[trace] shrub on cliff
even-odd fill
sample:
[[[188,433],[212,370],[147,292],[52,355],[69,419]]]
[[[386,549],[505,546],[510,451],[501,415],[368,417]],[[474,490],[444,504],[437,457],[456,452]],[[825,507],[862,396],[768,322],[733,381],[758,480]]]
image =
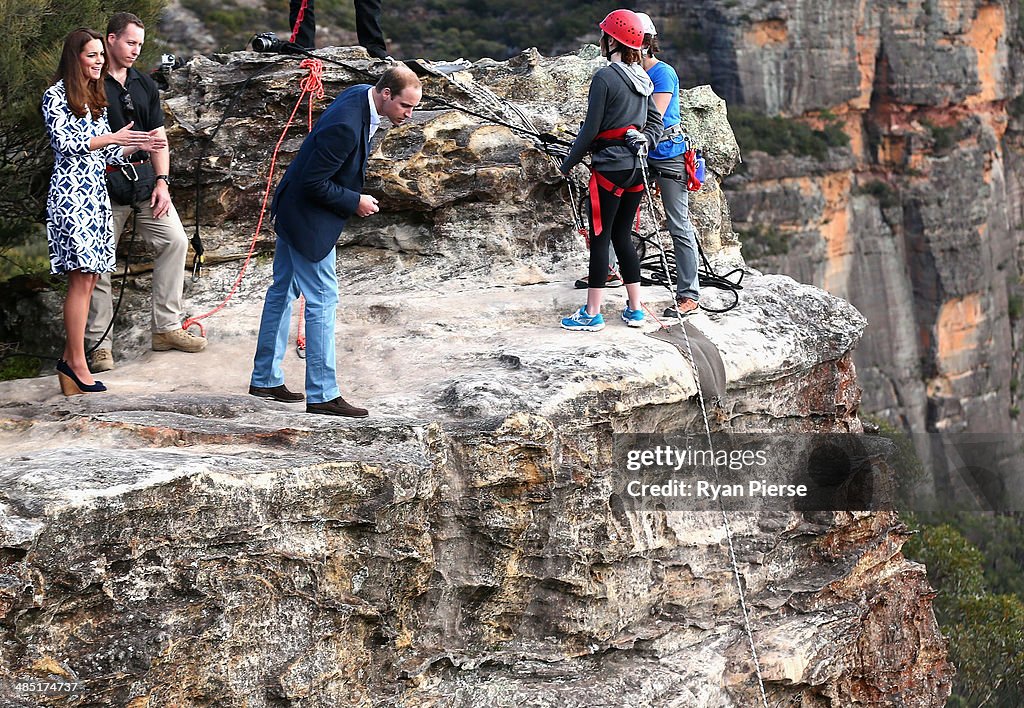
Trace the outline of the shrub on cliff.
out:
[[[1007,564],[1003,553],[993,548],[984,553],[950,523],[933,526],[922,526],[919,535],[905,545],[906,555],[927,565],[929,579],[938,592],[934,602],[936,618],[949,643],[950,659],[957,669],[953,692],[947,705],[956,708],[984,705],[1001,706],[1017,706],[1019,697],[1024,691],[1024,603],[1017,593],[996,594],[990,591],[995,578],[997,587],[1017,589],[1023,576],[1018,554]],[[951,520],[958,525],[976,529],[986,527],[1001,534],[1010,533],[1010,540],[1022,534],[1022,518],[1018,515],[959,515]],[[1002,559],[1002,566],[998,575],[991,574],[994,556]]]
[[[795,119],[768,116],[747,110],[729,109],[729,120],[735,134],[737,142],[743,151],[758,150],[774,156],[785,154],[813,157],[818,160],[824,160],[827,156],[829,148],[848,146],[849,138],[836,121],[829,121],[823,130],[816,130]]]
[[[0,3],[0,23],[5,29],[4,41],[0,45],[0,94],[6,98],[0,105],[0,179],[5,186],[0,192],[0,279],[25,269],[17,249],[28,243],[36,244],[45,237],[42,230],[52,157],[46,138],[40,111],[41,95],[53,78],[66,33],[84,25],[103,33],[109,15],[121,10],[135,13],[150,27],[154,27],[166,0],[22,0],[17,3]],[[146,55],[153,56],[158,52],[148,40]]]

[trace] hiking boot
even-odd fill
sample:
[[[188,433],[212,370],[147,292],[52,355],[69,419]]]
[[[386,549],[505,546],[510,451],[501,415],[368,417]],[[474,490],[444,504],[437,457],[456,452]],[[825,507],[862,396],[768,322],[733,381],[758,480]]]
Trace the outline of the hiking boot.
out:
[[[645,315],[641,307],[635,310],[633,310],[627,305],[622,312],[621,315],[622,320],[630,327],[643,327]]]
[[[605,285],[606,288],[612,288],[621,287],[623,283],[622,279],[617,270],[610,269],[607,278]],[[574,287],[577,289],[585,289],[589,287],[588,281],[590,276],[585,276],[577,281],[575,281]]]
[[[677,316],[676,310],[678,307],[678,313],[683,317],[693,313],[699,308],[699,304],[694,300],[690,298],[681,298],[676,300],[676,307],[669,307],[664,311],[663,316],[667,318],[673,318]]]
[[[201,352],[205,347],[208,341],[203,337],[194,335],[182,328],[166,332],[152,334],[152,351],[163,351],[176,350],[191,353]]]
[[[580,310],[566,317],[561,320],[561,327],[568,330],[594,332],[602,330],[606,325],[600,312],[592,316],[587,313],[585,305]]]
[[[346,417],[363,418],[368,416],[368,409],[353,406],[346,401],[340,396],[332,400],[320,403],[307,403],[306,410],[307,413],[330,415]]]
[[[114,360],[110,349],[99,348],[93,352],[90,358],[89,364],[90,372],[95,373],[109,371],[114,369]]]

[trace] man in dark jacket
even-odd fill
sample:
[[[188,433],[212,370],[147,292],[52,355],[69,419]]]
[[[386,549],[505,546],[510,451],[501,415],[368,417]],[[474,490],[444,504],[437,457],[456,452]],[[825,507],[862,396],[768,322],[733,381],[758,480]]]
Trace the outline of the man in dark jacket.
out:
[[[383,115],[396,126],[409,118],[423,95],[419,79],[408,67],[401,65],[387,70],[375,86],[356,85],[341,93],[321,116],[278,185],[271,208],[277,236],[272,282],[266,297],[257,344],[249,393],[286,402],[303,401],[303,395],[286,389],[281,364],[287,348],[291,304],[301,292],[306,301],[306,412],[353,417],[367,417],[368,410],[350,405],[342,398],[336,381],[335,322],[338,293],[334,248],[349,216],[365,217],[380,211],[376,198],[362,193],[370,141]]]

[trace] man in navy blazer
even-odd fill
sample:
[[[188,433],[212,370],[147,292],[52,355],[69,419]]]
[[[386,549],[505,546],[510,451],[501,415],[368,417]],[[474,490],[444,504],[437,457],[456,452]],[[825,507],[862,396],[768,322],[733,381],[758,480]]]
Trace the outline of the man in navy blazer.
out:
[[[306,412],[353,417],[367,417],[368,410],[348,404],[341,396],[336,379],[335,325],[338,290],[334,248],[349,216],[365,217],[380,211],[376,198],[362,193],[370,141],[383,115],[396,126],[409,118],[423,95],[420,81],[409,68],[401,64],[386,71],[375,86],[360,84],[343,91],[320,117],[276,189],[271,208],[277,236],[272,283],[266,293],[249,392],[254,395],[287,402],[307,401]],[[287,390],[281,365],[287,348],[291,305],[300,293],[306,297],[306,370],[305,395]]]

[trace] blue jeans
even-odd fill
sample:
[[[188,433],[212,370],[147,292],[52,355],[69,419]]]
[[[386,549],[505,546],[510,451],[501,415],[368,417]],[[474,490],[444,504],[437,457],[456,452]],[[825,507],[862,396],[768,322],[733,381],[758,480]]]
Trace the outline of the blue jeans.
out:
[[[323,403],[341,396],[336,378],[335,325],[338,291],[334,249],[321,261],[313,262],[306,259],[279,236],[276,241],[272,283],[266,296],[257,343],[251,385],[259,387],[274,387],[285,383],[281,365],[288,346],[292,302],[301,294],[305,295],[306,341],[306,373],[305,390],[307,403]]]

